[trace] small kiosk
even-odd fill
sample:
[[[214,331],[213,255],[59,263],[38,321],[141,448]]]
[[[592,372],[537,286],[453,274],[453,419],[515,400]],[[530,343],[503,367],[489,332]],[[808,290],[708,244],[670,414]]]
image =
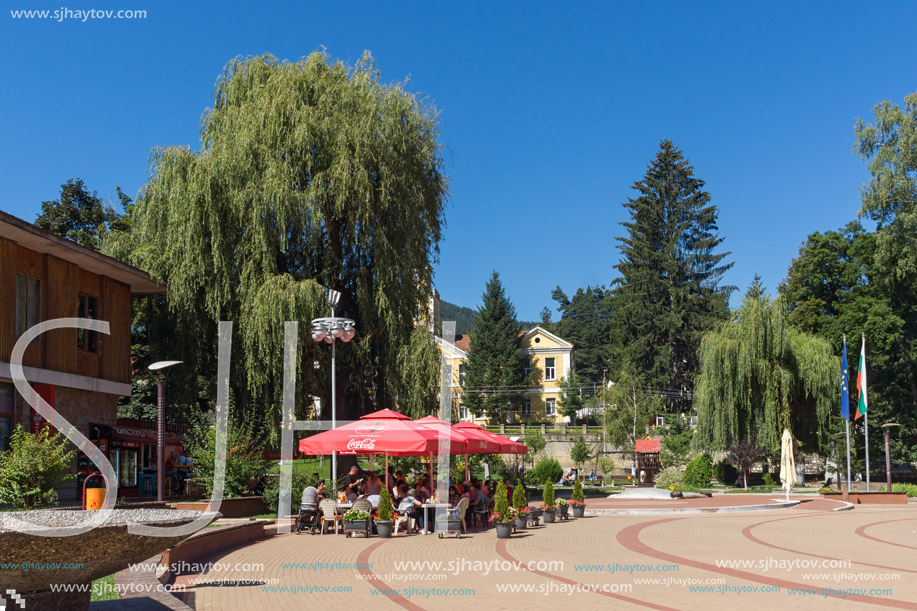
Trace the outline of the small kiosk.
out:
[[[659,457],[661,449],[661,441],[657,439],[646,438],[637,440],[635,449],[636,455],[638,485],[642,485],[653,486],[656,474],[661,470],[661,466]]]

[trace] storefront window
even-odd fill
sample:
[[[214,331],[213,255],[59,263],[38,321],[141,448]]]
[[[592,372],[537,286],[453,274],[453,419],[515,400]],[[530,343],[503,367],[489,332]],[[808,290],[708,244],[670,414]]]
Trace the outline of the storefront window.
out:
[[[10,437],[12,430],[13,402],[13,388],[11,384],[0,384],[0,451],[4,451],[9,449]]]

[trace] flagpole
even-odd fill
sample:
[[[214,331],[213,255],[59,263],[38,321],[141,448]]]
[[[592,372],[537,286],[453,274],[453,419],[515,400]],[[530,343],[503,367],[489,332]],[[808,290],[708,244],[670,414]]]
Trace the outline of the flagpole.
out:
[[[851,470],[850,447],[850,434],[849,419],[845,419],[846,429],[847,455],[847,471],[846,476],[847,482],[847,486],[848,494],[851,490]]]
[[[843,370],[842,375],[842,414],[845,420],[846,432],[846,446],[847,468],[846,472],[847,488],[848,494],[851,490],[851,469],[850,446],[850,429],[849,425],[850,421],[849,406],[849,372],[847,360],[846,343],[846,336],[844,333],[843,340],[843,361],[842,366]]]
[[[864,393],[866,405],[866,413],[864,413],[865,431],[865,450],[866,472],[866,482],[867,492],[870,492],[870,479],[869,456],[868,429],[868,395],[866,394],[867,390],[867,376],[865,360],[865,333],[862,334],[862,365],[863,371],[862,375],[863,379],[863,388],[861,392]]]

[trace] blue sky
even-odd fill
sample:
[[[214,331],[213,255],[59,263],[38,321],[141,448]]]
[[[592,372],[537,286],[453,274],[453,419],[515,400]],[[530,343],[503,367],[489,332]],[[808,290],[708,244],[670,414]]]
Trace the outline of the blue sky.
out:
[[[4,52],[0,178],[3,210],[31,221],[67,178],[80,176],[92,188],[113,199],[116,184],[133,196],[145,182],[150,149],[164,144],[197,147],[200,115],[211,102],[214,82],[228,59],[267,52],[292,61],[324,46],[332,56],[352,62],[370,49],[385,80],[411,79],[410,89],[427,93],[441,112],[441,132],[453,191],[435,280],[444,300],[475,307],[491,270],[499,270],[522,319],[535,320],[556,284],[570,292],[588,284],[607,284],[613,279],[625,202],[663,138],[670,138],[688,155],[720,211],[720,229],[735,264],[725,281],[744,288],[758,272],[773,292],[808,233],[839,227],[856,216],[867,167],[852,153],[856,118],[871,120],[873,106],[886,98],[898,104],[917,88],[915,4],[702,2],[584,3],[237,3],[164,2],[159,0],[51,4],[45,0],[9,0],[7,9],[144,9],[144,20],[27,20],[0,13],[0,47]]]

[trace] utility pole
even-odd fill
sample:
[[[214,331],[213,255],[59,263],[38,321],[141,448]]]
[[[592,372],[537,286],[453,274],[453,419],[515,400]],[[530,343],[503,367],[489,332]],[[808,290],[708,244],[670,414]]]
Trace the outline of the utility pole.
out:
[[[632,474],[636,481],[636,436],[637,414],[637,408],[636,389],[632,385],[632,397],[634,410],[633,431],[633,438],[635,446],[634,451],[632,455]]]
[[[602,397],[603,407],[603,453],[607,451],[607,427],[606,412],[607,408],[606,399],[606,377],[607,369],[603,369]]]

